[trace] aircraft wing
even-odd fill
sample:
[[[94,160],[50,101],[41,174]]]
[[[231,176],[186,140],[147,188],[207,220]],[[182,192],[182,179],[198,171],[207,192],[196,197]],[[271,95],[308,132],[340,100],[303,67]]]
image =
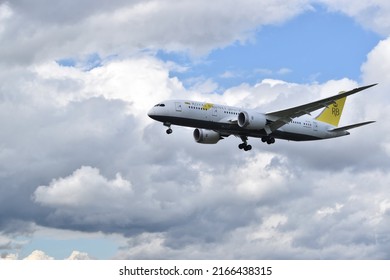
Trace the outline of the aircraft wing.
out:
[[[322,108],[327,107],[332,104],[337,100],[348,96],[364,90],[377,85],[376,83],[371,85],[365,86],[353,89],[353,90],[343,92],[339,94],[316,101],[312,102],[302,105],[282,110],[268,113],[266,115],[267,119],[270,120],[270,124],[268,126],[265,130],[269,134],[291,121],[293,119],[312,112]]]

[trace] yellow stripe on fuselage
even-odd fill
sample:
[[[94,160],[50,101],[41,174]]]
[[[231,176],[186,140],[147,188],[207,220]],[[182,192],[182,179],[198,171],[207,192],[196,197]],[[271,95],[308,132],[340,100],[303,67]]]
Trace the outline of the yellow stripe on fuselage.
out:
[[[202,108],[202,109],[207,110],[211,109],[214,105],[215,104],[209,103],[205,103]]]

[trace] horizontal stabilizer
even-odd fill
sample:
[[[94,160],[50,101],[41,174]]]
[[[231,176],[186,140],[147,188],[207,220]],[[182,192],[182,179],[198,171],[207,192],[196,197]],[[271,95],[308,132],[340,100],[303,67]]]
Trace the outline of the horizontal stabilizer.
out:
[[[340,131],[344,131],[355,128],[365,125],[370,124],[376,122],[374,121],[366,121],[368,122],[364,122],[351,125],[341,127],[329,130],[329,131],[334,132]]]

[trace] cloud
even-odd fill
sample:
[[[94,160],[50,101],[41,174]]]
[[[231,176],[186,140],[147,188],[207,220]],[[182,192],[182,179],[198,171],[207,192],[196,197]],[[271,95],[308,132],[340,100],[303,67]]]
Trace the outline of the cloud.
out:
[[[15,254],[2,253],[0,256],[0,260],[17,260],[17,255]]]
[[[71,207],[78,207],[97,210],[100,208],[107,210],[116,211],[116,205],[111,203],[118,200],[118,204],[124,203],[120,201],[122,200],[126,201],[132,194],[131,182],[123,179],[121,175],[118,172],[114,180],[108,180],[101,175],[98,169],[87,166],[82,166],[81,168],[73,172],[73,174],[67,177],[52,181],[49,186],[39,186],[35,192],[34,200],[39,203],[50,206],[56,205],[64,208]]]
[[[55,5],[31,6],[29,1],[11,1],[0,5],[1,37],[0,55],[4,60],[1,65],[0,80],[7,81],[0,86],[0,245],[4,258],[15,258],[15,254],[23,245],[15,236],[33,236],[39,227],[63,229],[77,234],[81,232],[108,234],[115,233],[127,241],[119,250],[115,257],[132,259],[261,258],[389,258],[389,183],[390,143],[387,136],[389,114],[387,109],[389,41],[385,39],[373,49],[362,68],[363,83],[380,82],[378,86],[348,99],[341,125],[372,119],[379,122],[352,132],[350,136],[338,139],[306,143],[279,141],[273,146],[264,145],[257,139],[249,139],[254,149],[249,153],[243,153],[236,147],[241,141],[232,136],[215,145],[199,145],[192,140],[192,129],[173,127],[174,133],[168,137],[162,125],[149,119],[146,114],[150,107],[164,99],[185,98],[272,111],[307,102],[358,86],[358,81],[344,79],[312,84],[300,84],[277,80],[266,79],[254,85],[241,84],[216,94],[209,91],[219,87],[214,81],[206,79],[196,87],[186,89],[178,78],[171,76],[172,65],[155,58],[153,51],[139,53],[145,48],[175,50],[206,53],[215,47],[222,47],[234,41],[250,39],[253,28],[268,24],[281,23],[306,9],[308,2],[300,1],[262,3],[247,1],[229,5],[215,13],[221,4],[184,1],[172,6],[160,1],[114,1],[96,4],[91,10],[89,1],[76,2],[68,1],[62,10]],[[99,55],[99,64],[90,69],[77,64],[73,67],[62,66],[58,59],[74,56],[76,61],[91,52]],[[47,253],[35,251],[31,258],[51,258]],[[74,252],[69,258],[88,258],[87,254]],[[105,54],[120,54],[113,58]]]
[[[214,223],[206,224],[213,228],[214,236],[218,233],[218,238],[206,240],[206,235],[189,238],[188,232],[185,240],[182,232],[171,231],[160,233],[142,234],[129,238],[128,245],[120,250],[117,258],[144,259],[176,258],[195,259],[213,258],[232,259],[250,258],[259,259],[330,259],[355,259],[388,258],[388,244],[385,236],[389,229],[386,224],[387,214],[383,215],[379,210],[382,203],[379,195],[384,191],[383,185],[371,189],[372,195],[367,195],[366,190],[370,189],[372,177],[368,174],[362,175],[355,179],[346,172],[327,183],[323,182],[317,182],[313,179],[307,180],[303,177],[289,182],[289,190],[284,194],[279,194],[275,200],[263,200],[249,206],[242,205],[235,210],[240,212],[253,211],[250,215],[246,216],[245,222],[223,230],[218,230],[222,225],[217,223],[221,216]],[[389,179],[383,174],[377,174],[385,181]],[[192,219],[198,227],[206,225],[198,224],[198,220]],[[367,180],[367,185],[358,184],[362,180]],[[304,177],[315,177],[310,172]],[[220,209],[220,214],[228,209]],[[355,185],[348,188],[348,184]]]
[[[354,1],[353,3],[347,0],[338,1],[332,0],[322,0],[321,2],[327,5],[328,8],[334,11],[339,11],[344,13],[351,17],[355,18],[358,22],[364,26],[373,30],[381,34],[386,36],[390,35],[390,21],[388,17],[390,10],[390,6],[388,2],[384,0],[362,1]]]
[[[44,61],[68,57],[76,57],[96,52],[104,56],[115,55],[126,55],[130,52],[137,52],[143,49],[164,49],[170,51],[189,51],[195,54],[205,54],[214,48],[223,47],[236,41],[245,42],[251,38],[253,29],[263,25],[282,23],[310,8],[307,0],[291,0],[287,1],[273,0],[266,3],[250,0],[235,2],[215,1],[211,3],[207,1],[187,1],[174,2],[170,0],[158,1],[153,0],[145,1],[111,1],[107,3],[103,1],[69,1],[65,4],[54,3],[46,0],[41,0],[33,5],[27,1],[14,1],[1,4],[1,19],[4,25],[3,30],[0,34],[3,43],[0,48],[0,62],[10,64],[19,63],[23,64],[40,61]]]
[[[48,255],[42,251],[38,250],[34,250],[30,255],[25,258],[25,260],[53,260],[54,258]]]
[[[380,248],[386,248],[387,217],[386,202],[386,185],[389,181],[383,169],[388,159],[382,145],[373,145],[373,141],[363,141],[355,135],[364,135],[365,131],[356,130],[351,136],[333,141],[298,143],[279,141],[273,146],[265,146],[255,139],[249,140],[254,148],[251,153],[243,153],[235,147],[241,142],[232,136],[215,145],[199,145],[192,140],[191,130],[175,127],[173,135],[167,136],[162,125],[147,118],[146,111],[162,99],[189,97],[188,98],[232,105],[246,105],[266,111],[283,108],[321,98],[357,86],[356,82],[346,79],[319,84],[303,85],[277,80],[265,80],[255,85],[244,84],[228,89],[220,95],[185,89],[177,78],[169,77],[169,66],[154,58],[146,56],[105,62],[102,66],[86,72],[76,68],[64,67],[54,63],[44,64],[23,71],[24,81],[10,85],[15,93],[12,98],[4,91],[3,115],[14,114],[12,119],[3,118],[4,127],[2,148],[3,182],[17,187],[18,200],[11,205],[4,200],[0,206],[7,210],[7,219],[31,222],[41,226],[88,232],[118,233],[129,241],[117,252],[116,258],[336,258],[353,258],[355,252],[363,258],[383,258],[387,254]],[[370,90],[348,99],[345,124],[370,118],[372,112],[365,96],[376,94]],[[384,183],[372,188],[374,178],[382,178]],[[10,197],[10,191],[2,188],[2,197]],[[27,181],[15,176],[22,170]],[[25,89],[35,89],[33,96],[27,95]],[[15,127],[19,129],[17,139],[11,132]],[[365,74],[371,71],[368,60]],[[16,206],[23,202],[23,210]],[[357,177],[356,170],[363,173]]]
[[[53,257],[48,255],[44,252],[40,250],[34,250],[31,254],[27,256],[24,260],[54,260],[54,258]],[[69,257],[64,260],[91,260],[92,258],[86,253],[77,251],[73,251]],[[5,256],[5,258],[0,258],[3,259],[11,259],[15,260],[19,258],[17,257],[19,256],[12,254]]]
[[[27,256],[24,260],[53,260],[54,258],[48,255],[44,252],[40,250],[36,250],[31,253],[31,254]],[[64,260],[92,260],[92,258],[86,253],[77,251],[73,251],[69,257]],[[9,254],[5,253],[0,255],[0,260],[18,260],[19,258],[20,257],[16,254]]]
[[[273,146],[265,146],[255,139],[249,140],[254,148],[251,153],[243,153],[235,147],[240,141],[231,136],[214,146],[200,145],[192,140],[191,130],[175,127],[173,135],[167,136],[162,125],[146,118],[146,111],[160,100],[185,96],[189,98],[233,105],[248,104],[252,107],[267,111],[283,108],[317,99],[356,86],[356,82],[346,79],[319,84],[303,85],[276,80],[265,80],[253,86],[244,84],[228,89],[220,95],[185,89],[177,78],[169,77],[169,66],[154,58],[144,56],[107,62],[99,67],[87,72],[53,63],[39,65],[22,72],[24,79],[21,83],[9,84],[13,89],[13,98],[4,91],[3,116],[13,114],[14,118],[3,118],[3,141],[2,145],[3,183],[17,187],[17,203],[1,202],[8,218],[36,223],[37,225],[78,231],[122,234],[129,242],[117,253],[116,258],[336,258],[353,258],[355,253],[364,258],[385,258],[387,225],[386,190],[389,181],[384,164],[389,161],[382,145],[355,136],[364,135],[365,131],[356,130],[351,136],[333,141],[298,143],[279,141]],[[352,117],[344,122],[364,120],[371,117],[370,103],[365,96],[376,93],[370,91],[348,98],[348,106]],[[366,77],[373,68],[368,66],[375,57],[374,52],[367,63]],[[10,191],[2,188],[2,197],[10,197]],[[17,139],[11,132],[15,127],[19,130]],[[25,89],[34,89],[34,95],[29,96]],[[25,180],[15,176],[23,170]],[[374,183],[374,177],[384,181],[379,185]],[[336,205],[344,205],[338,211]],[[16,207],[23,202],[23,208]]]
[[[292,72],[292,70],[288,68],[282,68],[280,69],[276,72],[280,75],[284,75],[288,74]]]
[[[85,252],[73,251],[69,257],[68,256],[67,260],[91,260],[92,258],[86,253]]]
[[[388,79],[390,75],[388,71],[390,67],[390,56],[388,52],[390,48],[390,37],[380,41],[375,47],[367,56],[367,60],[361,67],[363,75],[365,82],[370,82],[375,81],[379,83],[379,87],[385,87],[389,86]],[[381,99],[383,94],[383,93],[379,95]]]
[[[12,241],[8,238],[4,236],[0,236],[0,249],[4,250],[5,249],[9,249],[10,247],[10,245]]]
[[[280,75],[280,76],[288,74],[292,72],[292,70],[288,68],[281,68],[276,71],[270,70],[271,69],[267,69],[261,68],[263,69],[255,69],[254,73],[264,76]]]

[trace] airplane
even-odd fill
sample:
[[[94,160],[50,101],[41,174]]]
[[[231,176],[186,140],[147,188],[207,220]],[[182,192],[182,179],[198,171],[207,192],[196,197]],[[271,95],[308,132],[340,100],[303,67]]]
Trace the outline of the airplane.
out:
[[[262,142],[269,144],[275,143],[275,139],[281,139],[295,141],[305,141],[326,139],[349,135],[348,130],[369,124],[376,121],[369,121],[338,127],[339,122],[344,106],[347,97],[374,86],[378,84],[373,84],[366,86],[360,87],[347,91],[316,101],[282,110],[266,113],[251,109],[243,109],[236,107],[186,100],[171,100],[160,102],[150,109],[148,116],[153,119],[162,122],[167,128],[166,133],[171,135],[172,131],[171,125],[194,127],[193,135],[195,142],[205,144],[215,144],[226,137],[233,135],[241,138],[242,142],[237,148],[247,151],[251,150],[252,146],[248,144],[248,137],[260,138]],[[311,112],[324,108],[316,118],[311,117]]]

